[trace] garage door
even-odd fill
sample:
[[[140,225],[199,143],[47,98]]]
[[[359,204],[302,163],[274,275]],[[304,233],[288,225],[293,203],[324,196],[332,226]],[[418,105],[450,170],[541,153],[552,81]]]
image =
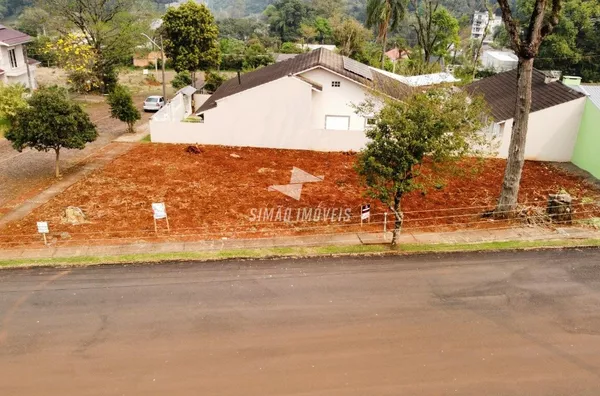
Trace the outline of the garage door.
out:
[[[326,116],[325,125],[325,129],[330,130],[349,130],[350,116]]]

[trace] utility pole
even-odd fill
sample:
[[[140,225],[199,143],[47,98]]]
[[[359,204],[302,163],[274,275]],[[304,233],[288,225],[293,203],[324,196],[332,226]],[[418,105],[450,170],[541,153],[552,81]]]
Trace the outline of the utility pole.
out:
[[[166,90],[165,69],[165,54],[163,44],[163,39],[161,34],[160,39],[160,45],[156,43],[153,39],[144,33],[140,33],[145,37],[154,45],[159,48],[161,52],[162,74],[162,86],[163,96],[166,100],[167,99],[166,94]]]

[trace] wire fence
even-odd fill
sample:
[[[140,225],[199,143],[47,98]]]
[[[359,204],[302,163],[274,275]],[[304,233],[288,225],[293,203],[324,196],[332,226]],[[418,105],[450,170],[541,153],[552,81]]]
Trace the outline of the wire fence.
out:
[[[353,233],[377,233],[386,234],[394,229],[396,218],[391,211],[368,212],[368,216],[351,213],[331,216],[331,210],[321,209],[318,216],[313,215],[308,220],[300,217],[274,218],[276,209],[272,207],[267,216],[253,220],[241,218],[233,224],[230,218],[228,222],[209,224],[201,224],[196,227],[182,226],[177,221],[168,223],[168,218],[153,220],[152,210],[139,210],[139,217],[148,219],[143,227],[128,227],[111,229],[110,224],[96,221],[88,224],[73,225],[65,224],[55,219],[47,222],[48,232],[41,235],[34,225],[19,232],[0,232],[0,249],[35,246],[46,243],[59,246],[96,245],[110,243],[130,243],[138,241],[183,241],[269,238],[287,236],[327,235]],[[569,220],[554,218],[546,213],[546,209],[539,201],[523,202],[515,211],[495,212],[496,215],[507,215],[500,218],[490,215],[494,208],[488,205],[406,211],[402,213],[402,233],[420,233],[495,230],[502,230],[526,226],[600,226],[600,202],[577,202],[571,204]]]

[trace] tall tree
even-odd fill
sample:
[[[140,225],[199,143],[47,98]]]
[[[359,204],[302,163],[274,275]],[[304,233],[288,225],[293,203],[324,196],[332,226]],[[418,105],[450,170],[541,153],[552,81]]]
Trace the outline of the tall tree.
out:
[[[347,17],[342,19],[337,18],[332,21],[334,42],[337,46],[340,54],[350,57],[354,57],[362,51],[367,41],[371,39],[372,35],[371,32],[355,19],[350,17]]]
[[[55,176],[60,177],[59,158],[61,148],[74,149],[83,149],[87,143],[94,141],[97,137],[96,127],[90,120],[88,114],[82,109],[80,105],[71,100],[65,90],[55,87],[49,88],[41,88],[34,92],[28,100],[28,106],[19,108],[14,116],[10,118],[11,124],[9,130],[5,136],[19,152],[28,147],[41,151],[53,150],[55,154]]]
[[[270,31],[281,39],[281,42],[292,42],[296,40],[300,37],[300,28],[303,22],[311,17],[313,12],[312,8],[304,2],[299,0],[278,0],[265,9],[264,14],[267,18]]]
[[[188,70],[192,74],[193,86],[196,82],[195,73],[198,70],[207,70],[217,67],[220,62],[220,49],[218,39],[218,29],[211,11],[203,4],[198,4],[191,0],[177,7],[171,7],[164,16],[162,28],[165,34],[164,46],[167,55],[172,61],[176,71]]]
[[[479,131],[483,126],[482,121],[486,113],[486,103],[479,97],[470,100],[465,92],[455,92],[450,88],[438,88],[423,92],[416,92],[402,101],[388,101],[384,107],[375,117],[375,124],[365,132],[370,141],[359,154],[356,166],[357,171],[367,188],[367,193],[391,209],[395,218],[392,245],[396,244],[403,224],[402,199],[405,194],[421,188],[426,181],[422,171],[426,167],[433,168],[439,178],[446,172],[460,171],[460,167],[455,166],[457,161],[466,157],[485,155],[486,139]],[[357,107],[360,114],[373,114],[373,103],[368,102]]]
[[[400,21],[404,19],[406,8],[405,0],[368,0],[366,14],[367,12],[366,26],[370,28],[377,25],[377,39],[382,43],[381,66],[383,68],[384,64],[388,32],[397,28]]]
[[[427,64],[431,61],[432,56],[446,56],[451,47],[459,45],[459,25],[458,21],[446,8],[441,5],[440,0],[410,0],[411,4],[414,9],[413,21],[411,25],[416,34],[419,48],[422,52],[423,62]]]
[[[501,192],[496,210],[496,216],[500,218],[507,217],[514,213],[517,206],[519,189],[523,166],[529,117],[531,106],[531,94],[533,66],[534,60],[544,39],[551,33],[559,22],[562,0],[535,0],[528,24],[526,28],[514,17],[509,0],[498,0],[502,13],[503,20],[510,40],[510,44],[518,57],[517,80],[517,95],[515,106],[512,131],[508,157]]]
[[[83,40],[94,49],[97,59],[94,65],[94,74],[102,83],[102,89],[107,92],[117,83],[116,66],[130,59],[136,47],[145,41],[141,34],[149,29],[153,15],[152,8],[143,0],[38,0],[36,5],[49,15],[52,26],[63,35],[74,34],[80,35]]]

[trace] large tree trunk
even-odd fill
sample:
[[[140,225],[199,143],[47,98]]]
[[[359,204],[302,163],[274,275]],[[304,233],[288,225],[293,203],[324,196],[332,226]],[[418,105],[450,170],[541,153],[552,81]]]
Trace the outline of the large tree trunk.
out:
[[[384,70],[385,70],[385,55],[387,43],[387,29],[385,29],[382,38],[382,45],[381,64],[381,69]]]
[[[518,63],[517,96],[516,105],[509,151],[501,193],[495,215],[500,218],[512,217],[514,215],[517,205],[520,182],[524,163],[525,149],[532,95],[531,90],[533,63],[533,59],[526,59],[520,58]]]
[[[392,209],[394,213],[395,218],[393,234],[391,244],[392,246],[396,246],[399,235],[400,235],[403,223],[403,215],[401,207],[402,192],[397,192],[394,198],[394,206]]]
[[[58,178],[60,177],[59,158],[60,148],[55,148],[55,177]]]

